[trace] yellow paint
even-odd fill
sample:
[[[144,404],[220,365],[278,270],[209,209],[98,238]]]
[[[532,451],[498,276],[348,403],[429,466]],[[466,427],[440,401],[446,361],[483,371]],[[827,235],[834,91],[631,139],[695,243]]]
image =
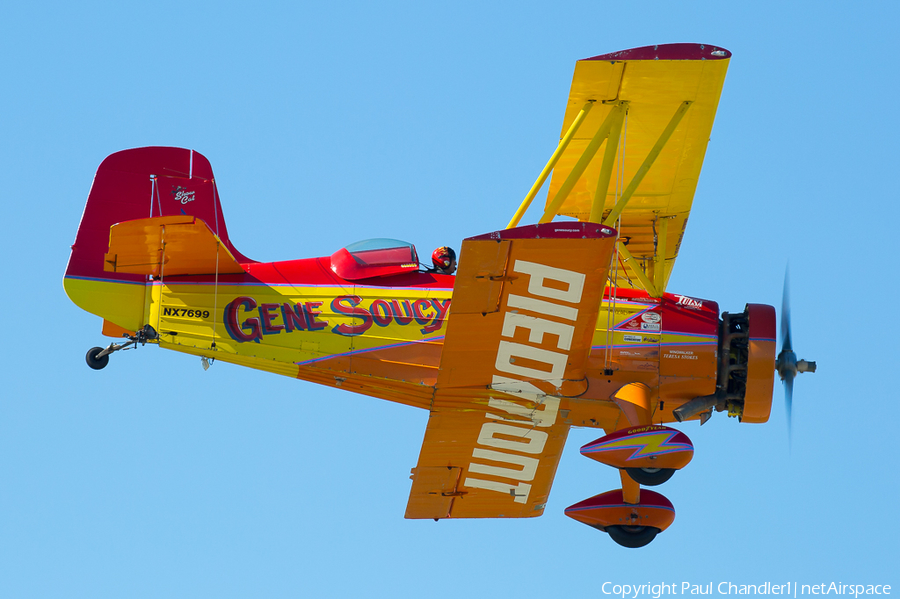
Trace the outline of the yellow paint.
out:
[[[612,128],[623,113],[621,105],[617,104],[610,111],[607,117],[595,133],[585,148],[563,184],[557,191],[551,202],[546,206],[544,214],[538,222],[542,223],[550,222],[559,212],[560,208],[590,163],[602,144],[606,141]]]
[[[423,326],[414,320],[403,326],[394,321],[382,328],[373,322],[364,333],[353,336],[344,336],[334,332],[337,326],[362,326],[364,318],[340,314],[331,308],[334,298],[354,296],[359,298],[359,307],[368,310],[375,300],[398,301],[403,312],[404,300],[411,302],[424,299],[448,300],[451,290],[424,290],[370,287],[364,288],[245,285],[186,285],[157,282],[152,288],[148,322],[160,333],[161,345],[192,352],[209,351],[217,358],[224,359],[222,353],[232,356],[229,361],[293,376],[297,375],[296,364],[348,353],[375,349],[404,342],[435,344],[433,339],[445,333],[446,323],[431,333],[422,333]],[[249,319],[261,319],[261,309],[265,305],[271,318],[271,326],[276,332],[262,334],[259,341],[238,341],[229,334],[224,319],[226,306],[237,298],[252,298],[258,306],[250,311],[242,308],[237,311],[238,324]],[[316,312],[315,321],[321,328],[317,330],[287,330],[282,306],[286,303],[291,306],[303,303]],[[433,305],[419,310],[424,317],[437,317],[438,310]],[[346,300],[342,307],[353,308]]]
[[[132,331],[140,329],[144,323],[145,285],[137,284],[65,277],[64,282],[64,288],[71,301],[86,311],[99,316],[125,329]]]
[[[649,60],[622,62],[580,60],[576,65],[561,131],[567,131],[586,101],[593,99],[598,103],[585,120],[554,168],[548,191],[547,204],[548,209],[564,186],[571,186],[557,213],[586,221],[591,219],[591,208],[596,205],[612,206],[617,200],[616,191],[631,182],[677,111],[687,102],[692,103],[653,162],[640,179],[621,215],[620,233],[629,238],[629,249],[636,258],[652,260],[658,253],[667,257],[661,272],[654,271],[655,285],[659,291],[664,291],[678,252],[710,136],[729,60]],[[616,101],[629,103],[627,124],[622,133],[623,150],[617,154],[605,198],[597,198],[598,183],[604,168],[597,160],[589,164],[575,182],[566,182],[592,138],[608,117]],[[673,217],[665,247],[658,251],[654,246],[652,224],[658,213]],[[616,285],[629,287],[627,273],[620,273]]]
[[[565,150],[593,105],[593,102],[587,102],[583,107],[561,140],[556,149],[542,171],[511,220],[507,226],[507,229],[516,227],[525,213],[557,162],[559,158]]]
[[[614,224],[640,184],[666,145],[692,103],[686,100],[679,107],[649,152],[619,199],[604,222],[608,226]]]
[[[652,297],[661,297],[662,293],[657,290],[635,259],[622,242],[617,242],[618,251],[623,257],[626,264],[630,269],[639,279],[644,289]]]
[[[600,172],[589,219],[589,222],[600,223],[605,208],[606,194],[611,177],[615,158],[617,154],[622,128],[627,110],[627,106],[623,104],[618,109],[611,112],[615,117],[607,140]]]
[[[657,222],[658,230],[656,248],[657,246],[656,256],[653,263],[654,267],[654,282],[657,289],[665,289],[665,267],[667,255],[668,226],[670,219],[666,217],[662,217]]]

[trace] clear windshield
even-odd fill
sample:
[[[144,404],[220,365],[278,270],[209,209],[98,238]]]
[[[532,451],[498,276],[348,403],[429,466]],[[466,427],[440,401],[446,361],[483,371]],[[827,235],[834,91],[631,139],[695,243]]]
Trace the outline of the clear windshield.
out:
[[[414,245],[410,243],[395,239],[377,238],[356,242],[345,247],[358,264],[365,266],[378,266],[417,263],[418,259]]]

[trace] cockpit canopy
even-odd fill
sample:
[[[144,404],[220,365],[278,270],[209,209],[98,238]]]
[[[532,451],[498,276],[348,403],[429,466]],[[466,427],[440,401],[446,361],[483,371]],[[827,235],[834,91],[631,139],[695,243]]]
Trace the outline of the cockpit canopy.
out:
[[[349,245],[335,252],[331,257],[331,267],[334,273],[343,279],[352,281],[376,277],[382,277],[411,272],[417,272],[419,267],[417,253],[413,244],[395,239],[380,238],[361,241]]]

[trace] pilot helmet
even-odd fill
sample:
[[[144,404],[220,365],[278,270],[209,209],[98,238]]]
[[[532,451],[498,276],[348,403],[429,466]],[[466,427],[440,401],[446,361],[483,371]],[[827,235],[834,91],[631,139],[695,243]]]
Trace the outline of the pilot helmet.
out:
[[[451,247],[443,246],[434,250],[432,254],[432,261],[435,268],[442,269],[449,267],[452,261],[456,260],[456,253]]]

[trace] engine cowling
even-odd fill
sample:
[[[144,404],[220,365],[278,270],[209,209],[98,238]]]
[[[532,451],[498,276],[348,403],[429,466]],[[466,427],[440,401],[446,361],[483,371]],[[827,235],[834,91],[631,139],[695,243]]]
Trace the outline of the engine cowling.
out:
[[[774,306],[760,304],[748,304],[746,310],[748,321],[748,343],[746,371],[746,380],[744,392],[743,410],[740,417],[742,422],[763,423],[768,420],[771,410],[775,370],[774,365],[776,357],[776,314]]]
[[[775,368],[776,346],[776,318],[774,306],[748,303],[743,313],[735,314],[723,313],[719,325],[716,390],[713,394],[696,397],[674,410],[673,415],[680,421],[710,412],[714,408],[718,411],[728,411],[729,416],[737,416],[741,422],[763,423],[768,420],[771,410]]]

